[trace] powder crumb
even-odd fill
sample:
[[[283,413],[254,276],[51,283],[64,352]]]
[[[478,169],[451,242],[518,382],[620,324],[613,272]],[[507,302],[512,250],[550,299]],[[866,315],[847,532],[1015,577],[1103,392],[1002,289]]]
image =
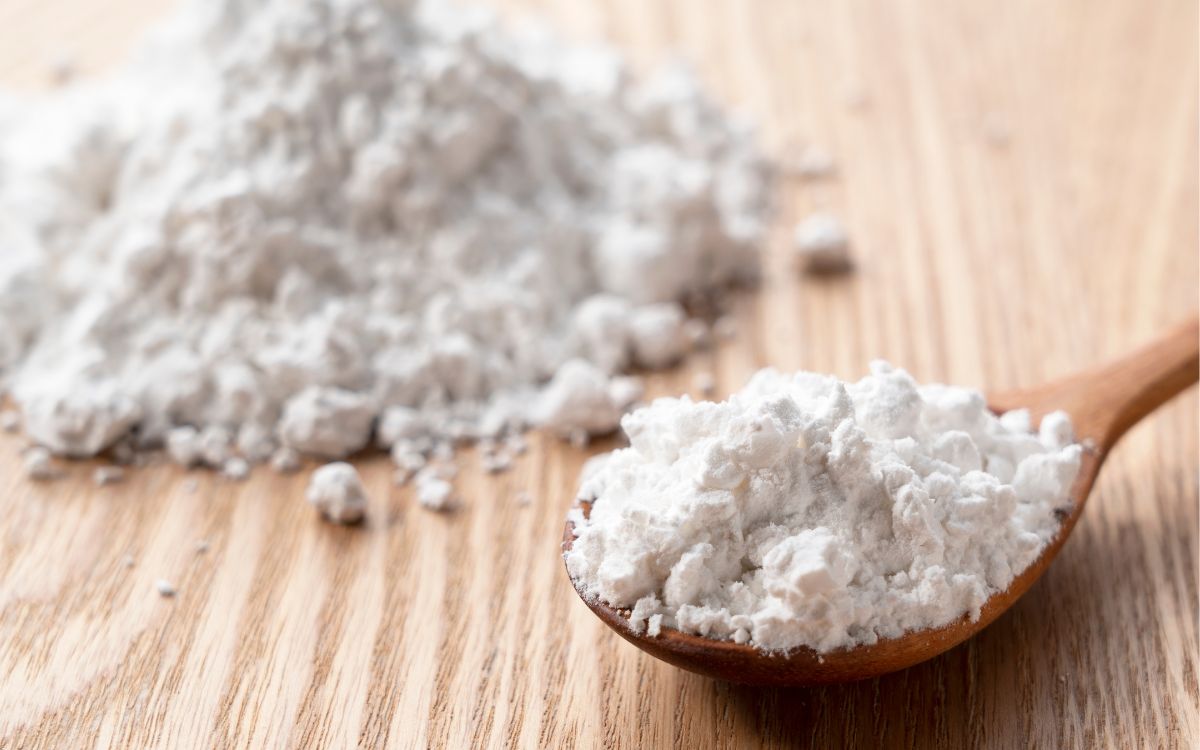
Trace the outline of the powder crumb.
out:
[[[515,433],[505,438],[505,448],[511,455],[518,456],[525,454],[528,449],[528,443],[525,437],[519,434]]]
[[[23,464],[26,475],[33,480],[46,481],[57,479],[64,475],[53,465],[50,451],[38,445],[24,450]]]
[[[428,460],[422,453],[415,451],[405,444],[398,443],[393,446],[392,455],[393,462],[399,470],[406,472],[410,475],[422,469],[428,464]]]
[[[166,450],[171,460],[183,467],[190,467],[196,465],[202,460],[203,454],[199,431],[193,426],[186,425],[173,428],[167,432],[165,439]]]
[[[445,511],[452,510],[456,505],[452,485],[444,479],[438,476],[436,472],[429,469],[425,469],[418,473],[416,479],[416,488],[418,504],[426,508],[437,511]]]
[[[487,455],[481,456],[481,467],[486,473],[493,474],[501,473],[509,470],[512,466],[512,459],[507,453],[498,453],[500,454]]]
[[[199,433],[198,440],[198,447],[201,460],[209,467],[223,469],[226,463],[232,456],[233,436],[229,430],[221,426],[209,426]]]
[[[11,433],[19,430],[21,422],[20,415],[16,410],[8,409],[0,412],[0,430]]]
[[[102,466],[95,469],[92,476],[94,485],[103,486],[120,482],[124,479],[125,473],[123,469],[117,466]]]
[[[155,583],[155,588],[159,595],[164,598],[171,598],[176,596],[177,590],[172,583],[164,579],[158,579]]]
[[[121,563],[123,567],[128,569],[134,567],[136,563],[135,558],[131,555],[127,554],[122,558]]]
[[[199,487],[199,481],[193,477],[184,480],[182,487],[185,492],[190,494],[195,493]]]
[[[801,270],[807,273],[825,274],[845,271],[853,267],[849,251],[849,237],[844,226],[839,219],[829,214],[815,212],[797,224],[794,233],[795,254]]]
[[[515,493],[515,500],[517,505],[523,507],[531,505],[534,499],[531,493],[525,490],[520,490]]]
[[[696,390],[705,396],[709,396],[713,394],[716,388],[716,379],[712,373],[703,371],[695,374],[693,378],[693,384]]]
[[[647,620],[647,634],[651,637],[658,637],[661,633],[663,618],[663,614],[654,614]]]
[[[1007,588],[1061,530],[1058,515],[1080,466],[1081,446],[1070,441],[1070,422],[1062,412],[1046,416],[1038,433],[1030,432],[1028,412],[993,416],[979,391],[937,384],[918,385],[906,372],[876,361],[867,376],[854,383],[809,372],[761,371],[723,403],[698,402],[686,397],[659,399],[622,419],[630,446],[593,459],[585,469],[577,496],[591,501],[590,516],[572,513],[576,537],[564,560],[579,591],[631,612],[629,626],[640,633],[656,615],[660,626],[780,652],[803,646],[823,653],[946,624],[963,616],[977,620],[988,597]]]
[[[431,457],[435,460],[441,462],[449,462],[453,460],[455,454],[453,444],[449,441],[441,441],[436,443],[430,453]]]
[[[204,554],[208,552],[210,548],[210,544],[208,540],[202,539],[196,542],[194,549],[197,554]]]
[[[323,517],[335,523],[344,524],[352,524],[360,521],[364,518],[368,505],[368,498],[359,473],[351,464],[343,462],[333,462],[320,467],[312,473],[306,493],[307,501],[318,509]]]
[[[279,428],[282,441],[286,446],[301,452],[325,458],[341,458],[357,451],[367,444],[375,411],[368,396],[339,388],[326,388],[311,386],[287,401]]]
[[[236,480],[243,480],[247,478],[250,472],[250,464],[243,458],[234,456],[225,460],[221,468],[221,474],[228,478]]]
[[[634,363],[642,367],[653,369],[663,369],[680,360],[688,351],[690,342],[685,330],[685,313],[679,305],[672,303],[664,303],[644,307],[633,312],[628,323]]]
[[[299,453],[295,450],[289,447],[279,447],[272,455],[269,461],[270,467],[276,472],[282,474],[289,474],[297,471],[301,468],[301,463]]]
[[[559,436],[567,437],[574,443],[577,435],[582,434],[585,445],[588,434],[609,434],[616,429],[624,412],[642,396],[642,386],[640,380],[628,377],[612,378],[594,365],[584,360],[577,359],[564,363],[542,394],[534,408],[534,421]]]

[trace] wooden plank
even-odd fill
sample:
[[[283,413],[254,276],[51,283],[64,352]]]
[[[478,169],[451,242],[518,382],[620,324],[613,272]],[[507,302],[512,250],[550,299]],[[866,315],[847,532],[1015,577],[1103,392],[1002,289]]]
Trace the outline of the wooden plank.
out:
[[[88,465],[73,466],[69,480],[33,485],[20,474],[16,437],[0,442],[0,747],[347,746],[816,747],[1193,747],[1200,739],[1197,680],[1197,396],[1193,390],[1133,431],[1111,459],[1076,533],[1046,577],[1014,609],[976,639],[929,663],[878,680],[821,690],[750,690],[710,681],[650,660],[610,633],[576,600],[557,557],[561,526],[585,453],[537,436],[514,472],[490,479],[469,455],[458,487],[469,500],[459,513],[444,516],[417,509],[409,492],[392,488],[382,457],[363,466],[373,505],[365,529],[341,529],[319,522],[301,499],[304,478],[258,472],[244,484],[206,476],[154,467],[111,487],[93,488]],[[694,372],[713,371],[724,394],[762,364],[860,375],[870,357],[885,356],[924,377],[998,388],[1037,382],[1123,351],[1197,307],[1198,20],[1194,2],[1058,2],[797,3],[790,0],[530,0],[505,7],[538,10],[570,35],[615,42],[646,67],[677,48],[725,101],[755,115],[773,149],[802,136],[838,155],[837,179],[814,185],[783,182],[762,290],[737,302],[738,339],[650,381],[655,394],[690,390]],[[166,1],[0,0],[0,83],[29,89],[46,84],[44,61],[73,49],[86,72],[110,67]],[[842,214],[851,227],[861,268],[849,279],[798,279],[788,263],[788,227],[818,205]],[[167,601],[153,591],[158,577],[174,581],[180,595]],[[514,501],[520,488],[536,497],[528,508]]]

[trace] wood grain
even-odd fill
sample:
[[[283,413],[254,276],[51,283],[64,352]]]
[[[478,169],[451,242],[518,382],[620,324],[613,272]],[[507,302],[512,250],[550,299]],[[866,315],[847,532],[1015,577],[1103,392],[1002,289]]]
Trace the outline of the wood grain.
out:
[[[363,464],[373,503],[366,527],[342,530],[320,522],[300,498],[304,479],[259,472],[243,484],[200,475],[193,493],[179,470],[154,466],[111,488],[93,488],[88,465],[71,466],[69,480],[33,485],[20,476],[16,437],[0,442],[0,747],[796,747],[1191,747],[1200,741],[1197,676],[1198,401],[1193,389],[1131,431],[1107,461],[1088,509],[1050,571],[1014,608],[977,637],[931,662],[876,680],[832,688],[758,691],[707,680],[654,661],[611,633],[575,598],[557,556],[562,522],[585,453],[537,436],[515,472],[485,478],[470,455],[458,485],[467,505],[449,517],[421,511],[408,491],[391,488],[383,458]],[[506,3],[507,10],[537,9],[570,35],[615,42],[644,67],[678,49],[722,98],[756,116],[771,147],[806,138],[837,154],[837,179],[815,185],[784,181],[762,289],[737,301],[738,338],[650,381],[654,394],[690,390],[694,372],[712,371],[726,393],[759,366],[804,367],[857,377],[870,357],[888,357],[920,377],[1000,389],[1038,383],[1122,353],[1197,307],[1198,7],[1184,0],[1156,2],[795,2],[791,0],[545,0]],[[57,50],[76,51],[85,71],[109,67],[167,3],[150,0],[0,0],[0,82],[26,88],[45,85],[44,61]],[[860,271],[844,280],[798,279],[787,259],[789,225],[814,206],[837,211],[851,227]],[[180,595],[164,600],[153,591],[158,577],[174,581]],[[537,498],[528,508],[514,502],[520,488]]]

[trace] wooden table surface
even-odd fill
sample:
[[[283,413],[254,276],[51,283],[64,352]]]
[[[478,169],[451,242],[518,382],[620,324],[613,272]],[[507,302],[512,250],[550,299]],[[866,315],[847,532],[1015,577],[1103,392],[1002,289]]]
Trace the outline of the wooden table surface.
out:
[[[362,465],[372,498],[369,524],[350,530],[320,522],[301,497],[305,479],[260,471],[244,483],[154,466],[113,487],[93,488],[88,464],[71,466],[69,479],[34,485],[19,471],[19,438],[4,437],[0,451],[0,747],[630,747],[1191,747],[1200,741],[1197,678],[1197,397],[1194,388],[1134,430],[1113,454],[1079,527],[1052,569],[1014,609],[974,640],[926,664],[880,679],[828,689],[754,690],[718,683],[656,663],[605,629],[575,597],[562,568],[558,540],[585,452],[539,437],[514,472],[486,479],[469,453],[458,485],[466,507],[447,516],[418,509],[410,491],[393,488],[384,458]],[[837,155],[837,178],[814,184],[784,181],[762,289],[737,302],[738,338],[650,381],[655,394],[690,390],[694,372],[712,370],[726,393],[762,364],[861,375],[870,357],[888,357],[919,377],[994,388],[1034,383],[1120,353],[1197,307],[1198,103],[1197,6],[1189,1],[799,2],[792,0],[547,0],[508,5],[538,8],[569,35],[612,40],[645,66],[676,50],[692,61],[720,98],[758,117],[770,147],[808,140]],[[48,59],[71,53],[85,72],[107,68],[168,4],[160,0],[0,0],[0,84],[29,88],[45,86]],[[843,215],[853,235],[859,272],[836,281],[799,278],[788,266],[788,227],[815,206]],[[154,593],[159,577],[178,585],[174,600]],[[520,489],[536,497],[527,508],[514,501]]]

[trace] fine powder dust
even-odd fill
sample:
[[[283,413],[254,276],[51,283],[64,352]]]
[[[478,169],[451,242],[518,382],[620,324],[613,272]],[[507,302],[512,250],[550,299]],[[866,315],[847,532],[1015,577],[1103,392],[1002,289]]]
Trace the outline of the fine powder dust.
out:
[[[202,0],[186,8],[111,78],[30,101],[0,100],[0,388],[13,397],[29,437],[59,455],[88,456],[136,438],[137,448],[165,447],[183,463],[215,466],[240,477],[247,461],[293,466],[297,452],[337,459],[376,441],[408,463],[457,441],[501,438],[539,422],[567,436],[612,430],[641,389],[617,375],[632,367],[664,367],[688,351],[688,323],[680,303],[755,274],[769,184],[749,128],[714,107],[687,73],[673,67],[638,83],[606,49],[566,47],[538,30],[506,31],[490,15],[441,3],[370,0]]]
[[[917,385],[907,373],[877,361],[868,376],[853,384],[811,373],[758,372],[744,389],[720,404],[670,397],[628,414],[621,423],[632,445],[598,458],[586,469],[579,496],[592,503],[586,520],[580,508],[571,512],[576,536],[565,561],[580,593],[630,611],[631,626],[655,634],[665,627],[778,651],[805,646],[823,652],[946,624],[966,614],[975,620],[988,596],[1003,590],[1038,556],[1060,527],[1056,511],[1069,507],[1068,492],[1082,459],[1067,416],[1060,412],[1044,417],[1035,435],[1027,411],[991,415],[980,392],[942,385]]]

